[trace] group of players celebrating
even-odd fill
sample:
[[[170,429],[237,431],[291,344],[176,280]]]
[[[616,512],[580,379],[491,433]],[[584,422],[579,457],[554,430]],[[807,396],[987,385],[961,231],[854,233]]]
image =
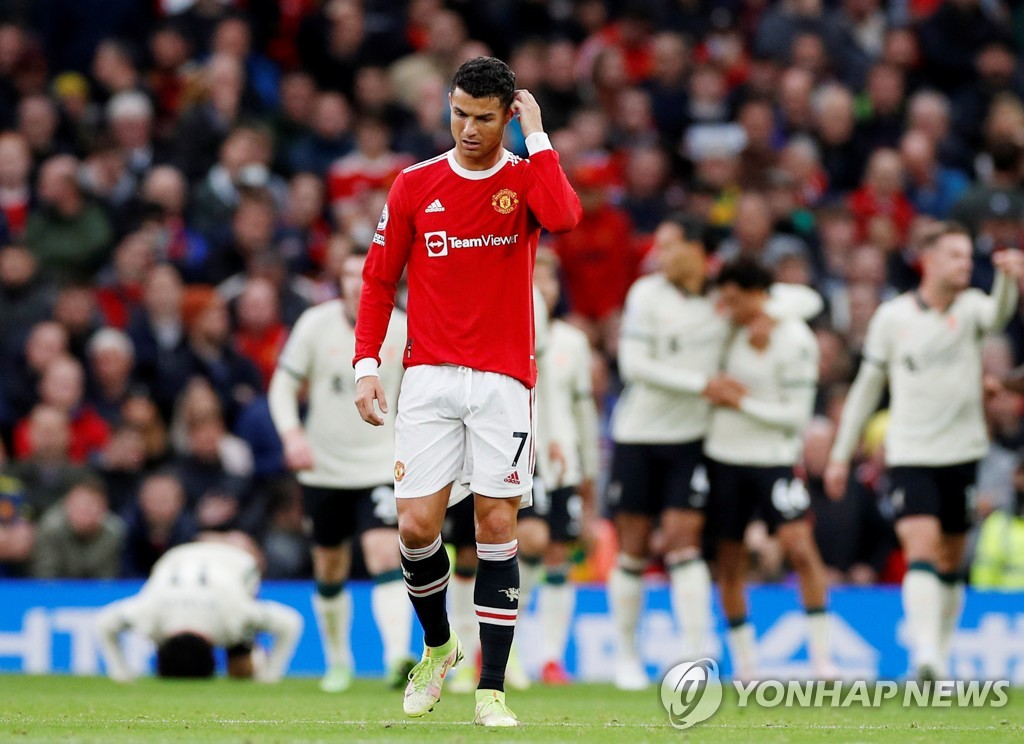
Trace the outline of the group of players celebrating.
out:
[[[573,610],[568,549],[595,516],[599,426],[590,380],[590,350],[585,334],[550,315],[558,303],[557,260],[537,248],[540,231],[565,232],[579,221],[580,205],[543,130],[539,107],[502,61],[480,57],[461,66],[451,84],[453,150],[404,170],[393,185],[370,250],[345,259],[340,299],[311,308],[296,323],[271,383],[270,404],[289,466],[297,472],[314,541],[315,606],[327,668],[321,688],[340,692],[352,684],[351,599],[345,587],[355,537],[374,581],[372,604],[391,684],[405,687],[404,712],[421,717],[436,706],[448,673],[466,659],[449,689],[476,692],[475,722],[487,726],[519,725],[505,701],[504,683],[527,683],[509,659],[519,608],[538,584],[545,683],[568,681],[562,664]],[[715,264],[701,222],[683,215],[664,220],[653,237],[659,270],[638,280],[628,293],[617,363],[625,387],[612,416],[613,456],[607,496],[620,550],[607,589],[618,642],[613,681],[622,689],[644,689],[650,682],[636,643],[653,533],[660,530],[674,613],[685,639],[678,660],[699,658],[710,650],[712,581],[706,558],[714,559],[734,676],[757,677],[755,634],[746,612],[744,531],[754,518],[766,522],[798,576],[814,676],[834,677],[829,647],[825,571],[813,538],[807,489],[795,474],[818,383],[818,346],[806,321],[821,312],[822,300],[812,289],[774,283],[771,273],[751,257]],[[991,296],[970,288],[972,244],[962,229],[943,224],[920,245],[921,288],[881,305],[871,324],[860,372],[847,400],[825,480],[831,496],[842,498],[861,429],[889,382],[891,412],[886,456],[898,492],[897,531],[910,565],[902,589],[916,675],[942,677],[964,593],[958,574],[976,462],[985,453],[980,347],[983,334],[1001,328],[1014,312],[1024,259],[1016,250],[994,255],[998,276]],[[519,118],[531,158],[522,160],[503,148],[504,129],[514,116]],[[418,662],[409,657],[412,610],[424,629],[424,653]],[[407,281],[406,313],[394,307],[402,275]],[[123,611],[109,621],[110,635],[128,622]],[[453,574],[441,531],[456,548]],[[308,416],[299,419],[301,387],[307,390]]]

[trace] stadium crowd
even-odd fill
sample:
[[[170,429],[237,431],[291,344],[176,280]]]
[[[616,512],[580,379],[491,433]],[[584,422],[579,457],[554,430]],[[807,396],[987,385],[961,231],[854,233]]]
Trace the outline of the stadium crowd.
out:
[[[821,480],[843,400],[857,367],[868,320],[880,302],[916,286],[916,240],[933,221],[954,219],[975,235],[974,285],[989,290],[995,249],[1024,246],[1024,71],[1017,51],[1024,42],[1021,5],[997,0],[778,0],[539,0],[479,3],[433,0],[8,0],[0,5],[0,434],[0,576],[145,577],[161,554],[206,529],[243,529],[262,543],[270,578],[310,576],[309,552],[297,487],[286,466],[266,401],[267,386],[292,324],[308,306],[337,296],[341,263],[353,246],[369,246],[389,185],[402,168],[450,149],[446,87],[457,65],[481,54],[505,58],[541,104],[546,128],[583,202],[584,219],[574,232],[547,241],[560,261],[561,314],[587,332],[592,344],[595,394],[606,422],[620,388],[616,368],[619,316],[630,284],[656,266],[649,250],[653,230],[668,215],[683,210],[712,226],[716,260],[756,255],[783,281],[813,286],[827,307],[813,323],[821,353],[817,416],[807,431],[802,470],[811,491],[817,541],[834,582],[898,582],[902,569],[891,524],[882,458],[885,411],[869,423],[846,500],[827,499]],[[979,524],[992,513],[1009,525],[1024,509],[1014,478],[1024,437],[1020,395],[993,384],[986,405],[994,447],[982,464],[975,509]],[[985,368],[992,380],[1007,377],[1024,351],[1024,325],[1019,317],[986,345]],[[757,578],[777,581],[787,574],[777,545],[762,531],[750,531]],[[991,586],[1005,583],[1012,555],[976,574]],[[508,149],[527,155],[515,123]]]

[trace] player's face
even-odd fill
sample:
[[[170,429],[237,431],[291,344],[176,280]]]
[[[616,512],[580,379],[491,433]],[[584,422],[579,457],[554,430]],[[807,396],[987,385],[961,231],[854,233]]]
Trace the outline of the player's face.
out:
[[[972,257],[973,248],[969,237],[962,235],[946,235],[940,239],[932,249],[925,255],[925,267],[928,272],[934,274],[935,278],[949,291],[961,291],[969,287],[973,264]]]
[[[451,131],[455,142],[457,163],[470,170],[485,170],[495,165],[500,157],[504,130],[512,115],[511,109],[503,106],[497,98],[475,98],[457,87],[449,96],[451,111]]]
[[[738,325],[747,325],[762,313],[765,293],[758,290],[746,290],[733,283],[726,283],[719,288],[718,304],[726,316],[734,323]]]
[[[687,241],[677,225],[665,224],[657,229],[654,238],[654,245],[662,271],[671,282],[684,282],[687,278],[696,274],[703,275],[705,268],[703,246],[695,241]]]

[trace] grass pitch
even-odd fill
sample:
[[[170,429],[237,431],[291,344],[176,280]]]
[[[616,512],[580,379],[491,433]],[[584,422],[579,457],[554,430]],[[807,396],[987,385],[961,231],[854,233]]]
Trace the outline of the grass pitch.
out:
[[[313,679],[290,679],[272,686],[225,680],[206,682],[175,682],[146,679],[124,686],[99,678],[0,676],[0,742],[312,742],[431,742],[503,741],[651,742],[887,742],[941,744],[952,742],[1020,741],[1024,736],[1024,690],[1012,690],[1008,705],[999,709],[904,709],[895,704],[876,709],[739,709],[730,685],[722,709],[708,721],[684,732],[670,728],[655,685],[643,693],[624,693],[604,685],[580,685],[558,688],[535,686],[527,692],[509,692],[509,703],[525,724],[517,730],[485,730],[472,726],[473,695],[446,694],[433,713],[417,721],[402,716],[401,693],[385,689],[379,680],[359,680],[350,691],[335,696],[321,693]]]

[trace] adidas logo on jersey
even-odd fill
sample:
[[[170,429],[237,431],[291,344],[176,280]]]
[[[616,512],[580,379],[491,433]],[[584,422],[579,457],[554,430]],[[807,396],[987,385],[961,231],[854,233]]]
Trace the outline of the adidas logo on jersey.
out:
[[[504,478],[504,482],[509,484],[516,485],[520,485],[520,480],[516,471],[514,471]]]
[[[445,207],[441,203],[439,199],[436,199],[428,205],[425,210],[426,213],[437,213],[445,211]]]

